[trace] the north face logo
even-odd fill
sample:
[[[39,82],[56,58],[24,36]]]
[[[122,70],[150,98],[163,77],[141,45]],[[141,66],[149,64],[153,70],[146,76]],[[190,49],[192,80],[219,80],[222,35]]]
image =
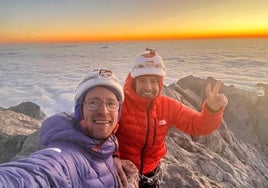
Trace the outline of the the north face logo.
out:
[[[166,123],[166,120],[160,120],[159,123],[159,125],[166,125],[167,121]]]

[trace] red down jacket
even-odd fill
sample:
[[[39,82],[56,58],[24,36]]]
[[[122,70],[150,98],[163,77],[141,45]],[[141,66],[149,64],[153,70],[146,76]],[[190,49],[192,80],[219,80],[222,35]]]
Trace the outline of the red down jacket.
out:
[[[131,160],[137,167],[142,174],[148,174],[158,166],[161,158],[166,154],[166,149],[164,141],[170,126],[174,126],[178,129],[184,132],[195,136],[208,134],[212,132],[220,126],[222,120],[223,110],[219,112],[215,113],[210,112],[205,106],[206,101],[203,105],[202,112],[200,113],[189,108],[178,101],[163,95],[160,95],[154,99],[144,98],[135,93],[132,87],[134,80],[129,74],[126,79],[125,86],[124,84],[125,99],[123,104],[121,117],[118,130],[116,134],[119,142],[119,148],[120,158]],[[162,89],[162,84],[160,86]]]

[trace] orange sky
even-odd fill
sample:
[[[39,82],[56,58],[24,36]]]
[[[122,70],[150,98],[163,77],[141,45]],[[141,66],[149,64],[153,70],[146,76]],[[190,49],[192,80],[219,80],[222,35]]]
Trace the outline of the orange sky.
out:
[[[197,38],[224,37],[268,37],[268,0],[228,0],[224,1],[220,0],[165,0],[148,0],[144,1],[124,0],[92,0],[88,1],[82,0],[24,0],[0,1],[0,43],[43,42],[60,42],[77,41],[81,42],[94,41],[138,40],[143,39],[147,40],[164,39]]]

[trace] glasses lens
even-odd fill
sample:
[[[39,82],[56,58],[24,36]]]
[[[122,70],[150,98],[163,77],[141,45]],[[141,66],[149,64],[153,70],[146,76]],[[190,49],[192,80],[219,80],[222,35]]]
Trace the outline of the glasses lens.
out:
[[[87,109],[87,110],[91,111],[92,110],[97,110],[100,106],[102,102],[99,100],[89,100],[85,102]]]
[[[96,99],[95,99],[90,100],[92,99],[89,100],[85,102],[84,102],[88,111],[94,111],[99,109],[103,102],[106,106],[109,111],[117,111],[119,108],[119,102],[117,101],[112,101],[114,100],[104,102],[100,100]]]
[[[105,102],[106,106],[109,111],[117,111],[119,108],[119,102],[117,101],[109,101]]]

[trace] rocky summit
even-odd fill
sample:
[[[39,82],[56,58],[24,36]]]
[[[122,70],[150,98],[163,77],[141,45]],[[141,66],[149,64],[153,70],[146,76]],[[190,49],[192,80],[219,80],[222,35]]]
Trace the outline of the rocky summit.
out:
[[[229,103],[225,110],[224,119],[222,124],[218,130],[207,136],[193,137],[177,130],[173,127],[166,138],[167,154],[163,159],[161,164],[162,170],[162,183],[161,187],[166,188],[180,187],[211,188],[231,188],[235,187],[252,188],[268,188],[268,108],[267,84],[258,83],[258,86],[263,87],[265,92],[263,96],[259,96],[254,93],[238,89],[233,86],[222,86],[221,91],[227,96]],[[38,133],[42,120],[46,116],[32,103],[24,103],[8,109],[0,108],[0,161],[1,163],[23,157],[40,148]],[[176,83],[164,87],[162,93],[176,99],[196,110],[200,110],[202,104],[205,99],[205,87],[208,82],[214,84],[216,81],[212,78],[202,79],[190,76],[178,80]],[[41,115],[39,118],[31,116],[31,114],[37,114]],[[27,110],[28,114],[22,114]],[[20,111],[14,109],[24,109]]]
[[[7,109],[1,108],[0,113],[0,163],[6,162],[20,155],[19,153],[23,153],[23,157],[34,151],[40,148],[39,145],[39,140],[36,136],[41,124],[43,118],[45,118],[45,114],[41,110],[40,106],[36,104],[29,102],[23,102],[17,106]],[[28,142],[32,137],[36,137],[33,141],[29,143]],[[40,114],[43,116],[36,116],[36,114]]]

